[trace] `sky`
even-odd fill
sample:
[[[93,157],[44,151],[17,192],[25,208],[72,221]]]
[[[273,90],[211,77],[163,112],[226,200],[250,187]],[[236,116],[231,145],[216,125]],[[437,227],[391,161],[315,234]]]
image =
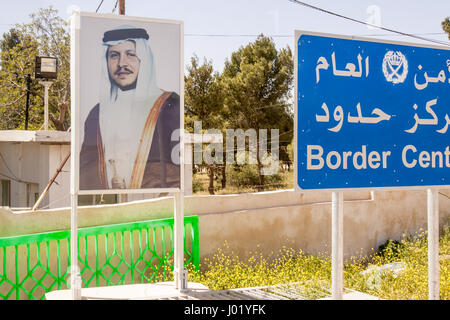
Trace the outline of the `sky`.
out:
[[[215,70],[221,72],[225,62],[233,52],[255,40],[258,34],[270,35],[278,48],[289,47],[294,49],[294,30],[299,30],[376,38],[387,40],[404,41],[412,43],[428,43],[420,40],[369,27],[299,5],[288,0],[126,0],[126,15],[131,16],[184,21],[184,52],[185,66],[194,53],[201,59],[205,58],[212,61]],[[308,4],[355,19],[399,31],[449,43],[447,35],[442,30],[441,23],[450,13],[450,0],[425,1],[421,0],[361,0],[321,1],[303,0]],[[3,0],[0,16],[0,36],[16,24],[26,23],[30,22],[29,14],[35,12],[40,8],[47,8],[51,5],[58,10],[60,16],[68,20],[73,9],[85,12],[95,12],[102,0],[21,0],[7,1]],[[104,0],[97,13],[112,13],[116,0]]]

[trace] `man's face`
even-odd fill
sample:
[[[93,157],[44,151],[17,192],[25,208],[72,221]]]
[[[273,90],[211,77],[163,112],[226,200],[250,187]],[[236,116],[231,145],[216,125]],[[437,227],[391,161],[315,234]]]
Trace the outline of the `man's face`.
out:
[[[139,73],[140,61],[136,54],[136,43],[128,40],[109,47],[107,53],[107,58],[108,70],[110,78],[123,90],[134,88]]]

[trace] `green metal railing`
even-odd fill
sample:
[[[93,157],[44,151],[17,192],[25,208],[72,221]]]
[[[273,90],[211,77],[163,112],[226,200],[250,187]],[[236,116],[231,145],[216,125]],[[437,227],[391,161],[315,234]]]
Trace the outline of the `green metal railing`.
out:
[[[83,228],[78,229],[78,264],[81,270],[83,287],[92,287],[165,281],[172,276],[173,266],[173,231],[174,219],[156,220]],[[12,299],[18,300],[25,299],[44,299],[46,292],[70,288],[70,230],[61,231],[0,238],[0,298],[5,300]],[[199,267],[199,241],[198,216],[189,216],[184,218],[184,240],[185,266],[191,265],[194,269]]]

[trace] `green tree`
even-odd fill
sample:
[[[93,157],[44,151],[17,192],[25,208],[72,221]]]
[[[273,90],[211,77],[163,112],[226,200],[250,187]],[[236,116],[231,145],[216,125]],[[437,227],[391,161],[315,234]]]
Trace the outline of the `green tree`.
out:
[[[0,43],[1,50],[0,93],[0,129],[14,129],[19,128],[24,125],[25,111],[25,99],[27,92],[26,78],[27,74],[31,74],[34,67],[34,62],[27,57],[34,57],[38,51],[38,42],[30,36],[24,33],[22,27],[16,26],[3,36],[3,40]],[[30,110],[30,127],[34,127],[33,125],[39,117],[39,111],[36,107],[36,104],[32,102]],[[38,89],[38,86],[34,85],[32,89]]]
[[[448,38],[450,39],[450,17],[447,17],[442,23],[442,27],[444,31],[448,34]]]
[[[223,113],[223,105],[224,97],[222,88],[220,84],[220,76],[218,72],[214,71],[211,61],[204,59],[201,65],[198,58],[195,54],[191,59],[191,63],[187,67],[187,74],[185,77],[185,98],[186,126],[192,130],[194,126],[194,121],[201,121],[203,130],[214,129],[220,130],[224,128]],[[204,164],[207,168],[209,177],[209,193],[214,195],[214,178],[216,172],[221,166],[214,164]]]
[[[260,156],[259,143],[259,129],[280,129],[280,138],[288,144],[292,138],[293,119],[289,101],[293,82],[293,61],[291,51],[289,47],[277,50],[272,39],[261,34],[254,41],[232,53],[231,59],[226,61],[222,77],[226,95],[225,103],[229,113],[231,123],[235,128],[250,129],[255,129],[258,134],[256,157],[259,174],[259,190],[264,190],[263,162]]]
[[[212,61],[205,58],[201,65],[198,58],[195,54],[191,59],[191,63],[187,67],[187,74],[185,77],[185,111],[187,116],[193,121],[202,121],[202,127],[205,129],[213,129],[221,126],[223,120],[221,114],[223,107],[224,96],[222,88],[220,84],[220,76],[218,72],[213,69]],[[186,123],[192,129],[193,123]]]
[[[36,55],[58,57],[58,78],[54,82],[49,91],[49,119],[56,130],[68,130],[68,114],[70,102],[70,36],[68,30],[68,23],[58,16],[57,11],[51,7],[47,9],[41,9],[36,13],[30,15],[31,23],[17,25],[4,35],[0,43],[1,53],[0,88],[0,129],[10,129],[23,128],[24,122],[25,99],[27,91],[26,76],[34,74],[35,60]],[[29,125],[30,129],[38,129],[43,121],[43,104],[44,97],[43,88],[35,78],[30,89],[32,97],[31,101]]]
[[[13,28],[3,35],[3,40],[0,41],[0,50],[3,52],[10,50],[10,49],[15,47],[20,44],[20,35],[19,31]]]

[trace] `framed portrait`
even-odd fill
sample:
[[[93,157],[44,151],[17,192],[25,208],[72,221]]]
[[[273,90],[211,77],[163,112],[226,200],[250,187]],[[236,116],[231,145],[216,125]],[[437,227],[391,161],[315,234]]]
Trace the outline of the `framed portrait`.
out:
[[[72,17],[71,26],[72,154],[72,192],[77,194],[168,192],[182,190],[183,153],[182,136],[184,119],[183,46],[183,23],[179,21],[160,20],[134,17],[76,12]]]

